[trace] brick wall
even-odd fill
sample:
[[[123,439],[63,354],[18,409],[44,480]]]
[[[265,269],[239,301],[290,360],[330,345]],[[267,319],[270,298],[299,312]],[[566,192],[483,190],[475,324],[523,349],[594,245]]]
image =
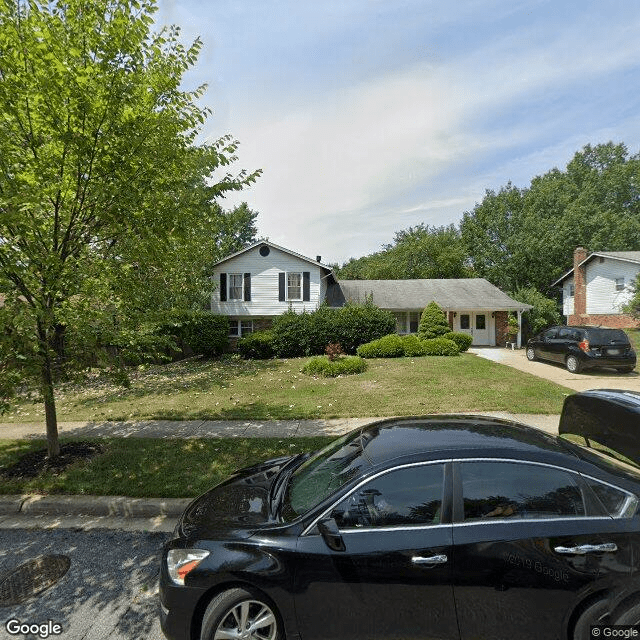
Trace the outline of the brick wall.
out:
[[[508,337],[507,331],[508,325],[508,315],[509,315],[507,311],[496,311],[495,314],[496,342],[496,345],[504,347],[506,344]]]
[[[571,326],[584,325],[589,325],[600,326],[610,328],[640,328],[640,322],[625,314],[580,314],[582,315],[574,314],[567,317],[567,324]]]
[[[574,300],[574,315],[582,315],[586,314],[586,266],[579,267],[580,262],[586,259],[589,253],[584,247],[577,247],[574,251],[574,285],[575,289]]]
[[[454,321],[454,312],[450,311],[448,313],[448,323],[451,330],[452,331],[453,331]]]

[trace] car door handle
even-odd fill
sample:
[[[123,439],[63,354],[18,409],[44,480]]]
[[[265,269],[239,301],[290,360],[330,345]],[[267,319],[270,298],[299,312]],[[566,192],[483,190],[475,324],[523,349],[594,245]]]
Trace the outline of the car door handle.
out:
[[[428,557],[417,556],[413,556],[411,560],[413,564],[431,566],[442,564],[446,563],[448,559],[446,554],[436,555]]]
[[[558,553],[565,554],[584,555],[589,553],[602,552],[617,552],[617,545],[614,543],[604,543],[602,544],[594,545],[590,544],[580,545],[573,547],[558,546],[553,549]]]

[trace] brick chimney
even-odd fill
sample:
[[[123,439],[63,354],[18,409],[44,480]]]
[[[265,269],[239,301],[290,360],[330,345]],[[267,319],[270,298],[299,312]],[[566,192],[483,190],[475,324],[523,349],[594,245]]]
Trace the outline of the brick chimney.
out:
[[[586,279],[585,266],[578,266],[588,257],[589,253],[584,247],[577,247],[574,251],[574,285],[575,289],[574,306],[574,316],[582,316],[586,315]]]

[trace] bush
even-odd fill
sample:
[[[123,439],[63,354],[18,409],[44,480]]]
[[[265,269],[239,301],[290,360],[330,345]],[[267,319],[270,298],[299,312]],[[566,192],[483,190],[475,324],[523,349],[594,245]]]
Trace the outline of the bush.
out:
[[[320,354],[324,353],[327,345],[331,343],[338,344],[345,353],[355,353],[357,346],[383,336],[394,330],[395,320],[391,313],[380,309],[368,301],[364,304],[348,304],[338,309],[333,309],[324,304],[315,312],[296,313],[290,310],[275,319],[272,326],[274,352],[279,357],[291,357]]]
[[[557,303],[554,299],[547,298],[534,287],[523,287],[510,294],[512,298],[520,302],[532,305],[533,309],[523,312],[522,316],[523,322],[523,333],[522,337],[524,341],[529,337],[538,333],[548,326],[562,324],[562,316]]]
[[[421,339],[429,339],[443,336],[451,331],[445,315],[439,306],[434,301],[428,304],[423,311],[419,322],[418,333]]]
[[[339,375],[346,375],[355,374],[363,372],[367,369],[367,362],[358,356],[347,356],[331,360],[326,356],[315,356],[308,361],[303,368],[303,372],[312,375],[320,375],[326,377],[335,377]]]
[[[457,344],[452,340],[442,337],[429,339],[422,341],[427,355],[432,356],[454,356],[459,354],[459,350]]]
[[[459,332],[449,332],[442,337],[451,340],[456,343],[456,344],[460,353],[467,351],[471,345],[473,340],[472,336],[468,334]]]
[[[383,358],[399,357],[404,355],[404,343],[403,338],[396,334],[390,334],[362,345],[357,348],[357,355],[366,358],[384,357]]]
[[[263,331],[257,331],[243,337],[238,340],[237,347],[240,354],[247,359],[268,359],[274,357],[275,353],[273,341],[274,341],[273,331],[268,330]]]
[[[402,336],[404,355],[410,357],[418,357],[426,355],[426,350],[423,341],[420,340],[418,336],[414,334]]]

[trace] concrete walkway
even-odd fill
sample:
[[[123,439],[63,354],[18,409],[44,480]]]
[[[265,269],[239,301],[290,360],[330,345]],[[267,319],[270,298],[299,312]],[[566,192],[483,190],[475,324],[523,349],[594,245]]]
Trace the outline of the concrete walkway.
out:
[[[619,389],[640,391],[640,375],[636,371],[627,374],[623,374],[611,369],[599,369],[586,371],[578,374],[572,374],[559,364],[539,361],[529,362],[526,357],[525,349],[515,350],[497,347],[471,347],[469,352],[501,364],[512,367],[553,382],[576,391],[583,391],[591,389]]]

